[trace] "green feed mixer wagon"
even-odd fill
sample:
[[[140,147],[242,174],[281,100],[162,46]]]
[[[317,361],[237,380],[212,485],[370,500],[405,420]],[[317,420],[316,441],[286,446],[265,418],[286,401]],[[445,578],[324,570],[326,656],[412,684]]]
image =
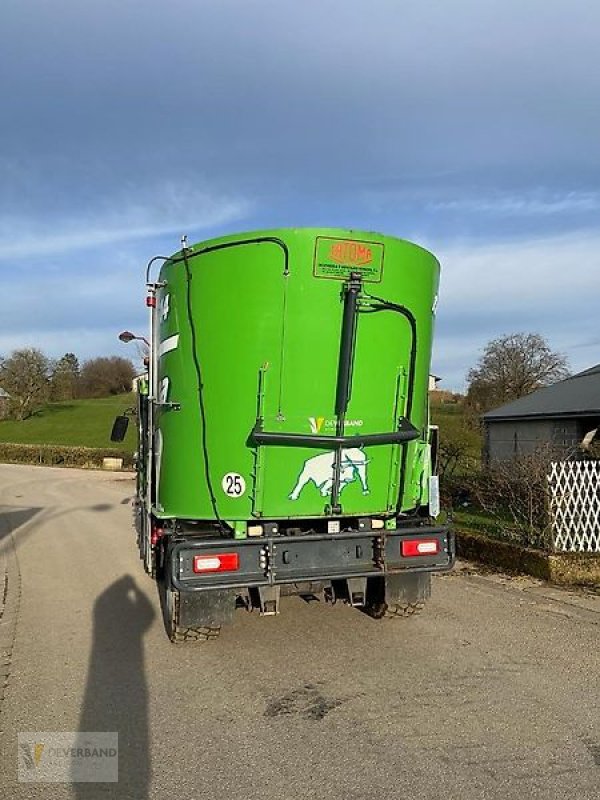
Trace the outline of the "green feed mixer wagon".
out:
[[[435,471],[436,431],[429,425],[428,390],[433,328],[440,266],[432,254],[410,242],[374,233],[336,229],[282,229],[227,236],[189,246],[184,238],[181,250],[169,258],[153,258],[147,269],[147,302],[150,318],[148,380],[139,382],[137,418],[139,431],[137,511],[138,543],[146,571],[159,581],[167,630],[172,641],[205,640],[215,637],[237,608],[256,609],[266,615],[279,613],[281,595],[294,594],[350,603],[374,617],[407,616],[419,610],[430,593],[431,573],[451,569],[455,555],[451,532],[434,522],[439,513],[439,490]],[[113,438],[122,437],[124,417],[113,428]],[[162,261],[158,278],[150,279],[157,263]]]

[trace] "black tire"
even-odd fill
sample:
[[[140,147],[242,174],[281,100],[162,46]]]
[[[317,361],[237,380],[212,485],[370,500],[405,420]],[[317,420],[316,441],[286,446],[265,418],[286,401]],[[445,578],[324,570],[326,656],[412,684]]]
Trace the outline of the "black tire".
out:
[[[384,618],[394,619],[411,617],[420,614],[423,610],[425,606],[425,601],[409,603],[398,603],[387,606],[384,614]]]
[[[384,603],[375,603],[367,604],[364,608],[365,613],[374,619],[395,619],[412,617],[420,614],[423,610],[425,606],[425,601],[411,603],[397,603],[388,605]]]
[[[367,602],[363,610],[369,616],[375,619],[397,619],[413,617],[420,614],[424,609],[426,600],[431,594],[431,575],[425,575],[418,578],[411,576],[398,576],[370,579],[367,585]]]
[[[179,592],[166,585],[164,578],[159,583],[165,628],[170,641],[175,644],[207,642],[215,639],[221,634],[221,625],[210,625],[190,627],[184,627],[179,624],[179,606],[180,596]]]

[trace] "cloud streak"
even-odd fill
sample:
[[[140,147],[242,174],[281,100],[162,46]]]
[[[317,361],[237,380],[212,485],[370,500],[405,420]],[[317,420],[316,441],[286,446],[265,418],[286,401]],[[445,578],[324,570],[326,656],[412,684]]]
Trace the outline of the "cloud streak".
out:
[[[381,231],[426,243],[444,265],[435,368],[448,385],[458,385],[489,337],[516,330],[540,330],[578,366],[599,360],[595,347],[597,317],[600,190],[600,73],[597,62],[600,4],[591,0],[520,0],[425,3],[414,0],[345,0],[341,14],[339,0],[218,0],[178,0],[177,10],[158,0],[123,2],[84,3],[71,0],[37,4],[35,15],[24,0],[4,0],[0,44],[3,123],[0,129],[0,265],[9,299],[0,324],[0,346],[4,349],[21,340],[44,342],[55,352],[72,339],[99,352],[113,352],[115,327],[142,324],[136,301],[140,265],[156,252],[173,253],[183,232],[197,240],[239,229],[329,225]]]
[[[548,193],[540,190],[521,194],[486,196],[485,194],[461,198],[428,202],[424,205],[426,210],[438,212],[448,211],[475,214],[479,213],[506,216],[539,216],[567,214],[575,214],[583,212],[595,212],[600,210],[600,192],[584,192],[570,191],[565,193],[553,192]]]
[[[137,240],[160,237],[171,234],[195,233],[243,219],[250,212],[251,204],[245,200],[215,196],[172,184],[165,184],[143,193],[143,196],[107,198],[96,210],[88,209],[84,214],[75,210],[70,214],[53,220],[52,210],[44,214],[38,212],[31,215],[4,216],[0,224],[0,260],[26,259],[32,256],[48,256],[64,255],[81,250],[89,250]]]
[[[466,370],[474,364],[487,341],[497,336],[518,331],[535,331],[547,337],[553,348],[566,353],[574,369],[582,369],[600,361],[600,352],[597,347],[596,299],[600,293],[600,231],[582,231],[565,235],[490,243],[468,241],[449,243],[435,249],[442,265],[442,278],[435,353],[437,372],[445,377],[445,385],[457,388],[463,387]]]

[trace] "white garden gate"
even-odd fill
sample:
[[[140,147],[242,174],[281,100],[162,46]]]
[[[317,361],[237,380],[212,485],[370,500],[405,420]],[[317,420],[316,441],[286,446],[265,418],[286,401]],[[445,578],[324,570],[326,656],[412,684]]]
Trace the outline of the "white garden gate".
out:
[[[587,552],[600,553],[600,461],[564,461],[552,463],[550,473],[548,477],[550,493],[550,516],[553,530],[554,550],[562,552]]]

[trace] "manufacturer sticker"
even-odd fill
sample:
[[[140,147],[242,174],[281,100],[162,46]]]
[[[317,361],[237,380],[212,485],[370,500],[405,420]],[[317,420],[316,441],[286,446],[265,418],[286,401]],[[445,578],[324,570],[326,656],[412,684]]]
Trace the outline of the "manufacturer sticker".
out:
[[[222,479],[222,488],[224,493],[230,497],[235,498],[242,497],[246,491],[246,482],[241,474],[233,472],[229,472],[224,475]]]
[[[321,430],[328,431],[335,430],[338,422],[334,419],[327,419],[324,417],[310,417],[308,418],[311,434],[319,434]],[[365,422],[361,419],[344,420],[344,428],[362,427]]]
[[[346,280],[353,271],[360,274],[363,281],[370,282],[380,282],[382,278],[384,254],[384,247],[381,243],[323,237],[317,237],[316,241],[313,272],[315,277]]]

